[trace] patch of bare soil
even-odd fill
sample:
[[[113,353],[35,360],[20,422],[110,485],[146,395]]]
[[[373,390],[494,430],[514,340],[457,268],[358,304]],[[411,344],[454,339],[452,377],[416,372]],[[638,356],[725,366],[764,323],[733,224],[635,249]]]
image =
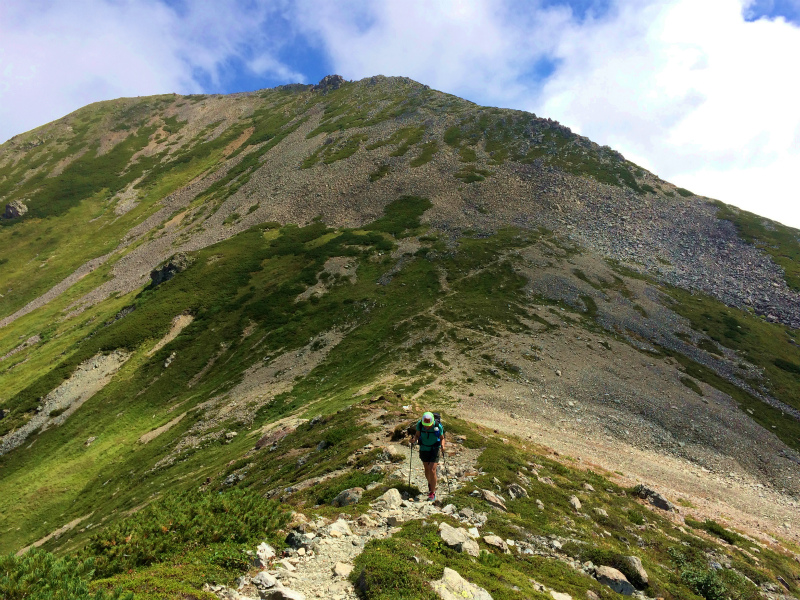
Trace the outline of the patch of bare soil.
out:
[[[307,300],[313,296],[323,296],[338,279],[348,279],[351,283],[355,283],[357,279],[357,274],[358,262],[351,257],[331,257],[325,263],[322,271],[318,277],[317,283],[309,287],[296,297],[296,302]],[[321,275],[327,272],[327,277],[323,279]]]
[[[174,450],[156,463],[154,470],[173,462],[184,449],[196,447],[211,440],[220,439],[227,433],[219,428],[224,422],[237,422],[245,426],[251,423],[256,413],[261,407],[270,403],[278,394],[291,390],[298,378],[304,377],[325,359],[329,352],[343,339],[347,332],[340,330],[332,330],[319,335],[302,348],[273,357],[266,357],[245,371],[241,382],[224,395],[218,396],[200,404],[194,410],[203,411],[204,418],[196,423],[176,445]]]
[[[183,329],[193,322],[194,318],[192,315],[182,314],[173,318],[170,329],[166,335],[162,339],[158,341],[150,351],[148,351],[147,356],[151,356],[177,337]]]
[[[121,351],[116,351],[108,355],[99,354],[81,363],[71,377],[49,393],[43,400],[38,412],[22,427],[5,435],[0,442],[0,455],[5,454],[22,444],[28,436],[38,430],[45,430],[52,426],[61,425],[85,402],[104,387],[113,377],[131,355]]]
[[[139,439],[139,443],[144,444],[148,443],[177,424],[188,414],[184,412],[167,423],[153,430],[142,435]]]
[[[25,547],[24,547],[17,551],[16,556],[22,556],[29,550],[33,548],[37,548],[41,546],[52,539],[56,539],[68,531],[73,529],[82,522],[92,516],[94,512],[75,519],[66,524],[40,539]]]

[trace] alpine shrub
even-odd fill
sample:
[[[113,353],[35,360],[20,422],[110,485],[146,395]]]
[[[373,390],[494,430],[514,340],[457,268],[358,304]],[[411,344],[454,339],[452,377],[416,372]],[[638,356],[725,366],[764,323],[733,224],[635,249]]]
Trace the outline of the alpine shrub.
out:
[[[102,590],[90,594],[88,585],[94,571],[94,561],[90,558],[83,561],[71,557],[57,558],[52,554],[39,549],[34,549],[19,556],[11,554],[0,557],[0,598],[7,600],[96,600],[132,600],[133,593],[122,594],[118,591],[109,594]]]
[[[266,499],[254,491],[239,488],[217,493],[196,491],[168,494],[121,522],[104,530],[92,537],[84,550],[85,555],[96,556],[96,568],[98,576],[105,577],[134,567],[152,564],[180,551],[211,544],[244,544],[259,541],[272,534],[288,522],[288,514],[275,502]]]

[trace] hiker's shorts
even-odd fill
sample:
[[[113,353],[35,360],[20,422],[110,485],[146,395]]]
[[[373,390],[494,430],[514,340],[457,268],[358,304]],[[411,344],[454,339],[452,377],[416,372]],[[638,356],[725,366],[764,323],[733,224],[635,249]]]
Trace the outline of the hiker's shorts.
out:
[[[420,460],[424,463],[438,463],[439,457],[439,446],[435,446],[432,450],[426,451],[420,450],[419,453]]]

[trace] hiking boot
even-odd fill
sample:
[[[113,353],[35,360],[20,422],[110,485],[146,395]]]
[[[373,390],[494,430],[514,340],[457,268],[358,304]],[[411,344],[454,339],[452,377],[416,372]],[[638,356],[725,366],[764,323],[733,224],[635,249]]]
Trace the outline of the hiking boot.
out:
[[[435,492],[430,492],[428,495],[428,500],[432,502],[435,501],[436,497],[436,496]]]

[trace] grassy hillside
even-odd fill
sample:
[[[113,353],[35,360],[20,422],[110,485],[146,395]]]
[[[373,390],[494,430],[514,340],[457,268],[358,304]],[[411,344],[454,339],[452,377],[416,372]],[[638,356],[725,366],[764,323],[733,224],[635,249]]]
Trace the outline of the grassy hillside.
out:
[[[24,202],[28,211],[0,223],[0,430],[0,552],[14,552],[35,542],[67,562],[40,556],[8,568],[68,571],[76,586],[88,585],[90,569],[109,591],[118,585],[148,597],[203,597],[202,584],[212,579],[231,583],[244,567],[240,551],[257,539],[233,527],[191,546],[139,548],[127,564],[114,549],[134,531],[149,531],[181,501],[206,520],[222,510],[197,488],[228,492],[230,476],[249,492],[230,492],[231,510],[274,510],[262,502],[264,493],[340,470],[381,426],[372,421],[353,432],[347,420],[366,417],[364,401],[397,392],[407,401],[458,415],[461,406],[486,406],[546,423],[555,432],[576,424],[587,439],[612,439],[724,475],[735,470],[792,503],[799,496],[800,350],[791,319],[796,236],[789,230],[696,198],[550,120],[522,112],[481,107],[402,78],[378,77],[324,90],[298,85],[233,96],[162,96],[94,104],[0,146],[0,197]],[[624,537],[638,505],[614,482],[548,462],[547,470],[563,478],[558,492],[537,487],[559,510],[535,519],[522,500],[491,528],[593,536],[600,525]],[[677,248],[670,262],[641,235],[644,220],[668,231],[673,216],[680,239],[714,246],[703,260],[720,267],[735,293],[751,284],[736,280],[739,256],[756,257],[772,275],[764,284],[781,295],[771,318],[727,293],[703,293],[684,246],[658,238],[661,248]],[[659,578],[649,591],[670,598],[697,597],[692,576],[714,578],[699,565],[708,540],[649,516],[661,531],[646,546]],[[561,580],[572,593],[585,592],[582,582],[533,560],[492,556],[463,566],[501,598],[537,593],[525,579]],[[518,465],[546,460],[514,441],[511,447],[466,422],[458,422],[486,467],[474,486],[509,485]],[[415,538],[429,539],[428,525],[411,523],[392,540],[368,546],[358,566],[370,579],[391,581],[383,561],[387,552],[408,554]],[[347,484],[387,483],[368,470],[378,458],[370,453],[347,475],[290,499],[297,509],[326,503]],[[565,493],[586,481],[597,487],[612,518],[596,525],[568,520]],[[397,566],[411,588],[455,558],[432,542],[420,551],[433,563]],[[252,526],[268,538],[287,525],[277,511],[273,520]],[[501,566],[520,589],[512,593],[488,579]],[[597,551],[610,561],[622,551],[621,543],[604,540]],[[762,566],[772,579],[789,568],[777,555]],[[471,487],[451,498],[460,507],[472,506]],[[283,430],[295,430],[273,454],[267,449]],[[594,560],[581,545],[569,548],[575,560]],[[156,268],[175,275],[156,285],[149,273]],[[715,588],[752,590],[736,578]],[[161,589],[178,571],[186,575],[172,590]],[[596,228],[578,232],[572,224],[589,220]],[[697,239],[698,223],[716,233]],[[313,428],[306,420],[319,416],[325,426]],[[625,250],[605,243],[607,233]],[[314,460],[298,463],[314,447]]]

